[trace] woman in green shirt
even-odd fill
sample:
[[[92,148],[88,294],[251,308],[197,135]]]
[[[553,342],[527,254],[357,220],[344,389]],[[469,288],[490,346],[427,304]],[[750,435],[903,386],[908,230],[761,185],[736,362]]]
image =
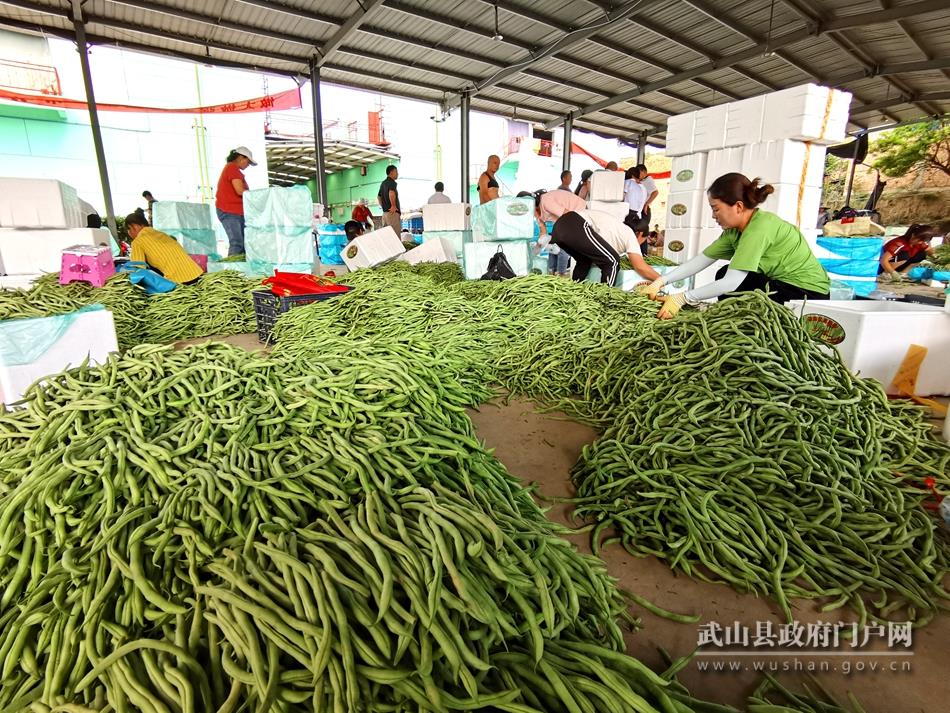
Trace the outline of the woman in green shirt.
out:
[[[759,178],[751,181],[740,173],[728,173],[716,179],[707,191],[708,201],[716,221],[723,229],[723,234],[700,254],[641,289],[641,293],[656,299],[663,286],[694,275],[720,260],[729,260],[729,266],[717,272],[717,281],[683,293],[666,296],[658,316],[665,319],[674,317],[684,304],[693,304],[730,293],[757,290],[768,290],[770,298],[780,303],[796,299],[829,299],[830,279],[800,232],[795,226],[758,207],[774,190],[771,185],[758,185]]]

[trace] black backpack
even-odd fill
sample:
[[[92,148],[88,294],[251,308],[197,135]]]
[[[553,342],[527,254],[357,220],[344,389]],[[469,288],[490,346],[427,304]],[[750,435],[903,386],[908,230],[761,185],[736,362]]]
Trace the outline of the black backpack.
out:
[[[482,275],[481,280],[505,280],[515,278],[516,274],[507,259],[501,246],[498,246],[496,253],[489,260],[486,272]]]

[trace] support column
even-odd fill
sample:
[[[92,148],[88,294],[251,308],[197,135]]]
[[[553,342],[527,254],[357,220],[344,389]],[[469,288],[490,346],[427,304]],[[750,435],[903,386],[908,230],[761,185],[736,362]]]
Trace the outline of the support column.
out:
[[[565,119],[564,125],[564,129],[562,153],[562,170],[566,171],[570,170],[571,156],[572,135],[573,123],[572,114],[568,114]]]
[[[118,240],[118,232],[103,144],[88,56],[88,51],[80,1],[72,0],[73,21],[77,47],[79,54],[94,146],[105,207],[107,225],[113,236]]]
[[[313,110],[314,145],[316,169],[315,183],[317,196],[315,202],[327,206],[327,196],[325,162],[325,157],[322,128],[322,114],[320,70],[315,56],[310,59],[310,75]]]
[[[853,156],[845,193],[844,202],[844,206],[849,206],[851,197],[854,178],[856,169],[857,160],[860,150],[861,136],[860,134],[855,136]]]
[[[638,136],[637,153],[637,164],[645,164],[645,152],[647,140],[647,132],[640,132]]]
[[[461,102],[460,106],[461,118],[461,202],[465,203],[469,203],[470,169],[470,147],[469,143],[470,135],[470,108],[471,94],[466,91],[461,94]]]

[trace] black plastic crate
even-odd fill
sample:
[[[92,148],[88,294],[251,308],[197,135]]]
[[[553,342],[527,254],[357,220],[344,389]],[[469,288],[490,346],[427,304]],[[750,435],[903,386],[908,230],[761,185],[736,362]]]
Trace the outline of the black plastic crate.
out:
[[[342,285],[339,287],[345,287],[345,291],[341,292],[286,296],[280,297],[267,290],[253,291],[253,298],[259,341],[267,343],[275,341],[271,337],[271,331],[279,316],[293,308],[332,298],[343,294],[351,288]]]

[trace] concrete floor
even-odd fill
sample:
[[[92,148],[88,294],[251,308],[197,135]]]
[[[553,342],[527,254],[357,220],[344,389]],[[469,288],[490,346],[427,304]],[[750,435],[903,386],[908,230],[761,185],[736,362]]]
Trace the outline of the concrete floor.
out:
[[[665,667],[658,650],[660,646],[674,658],[690,654],[696,647],[699,628],[704,622],[716,622],[725,626],[738,622],[754,633],[759,622],[770,622],[777,628],[786,622],[770,600],[674,574],[666,564],[654,558],[634,558],[618,546],[610,546],[600,552],[608,570],[622,588],[635,593],[668,610],[701,616],[696,624],[678,624],[633,607],[632,612],[642,619],[642,629],[626,634],[628,652],[661,672]],[[950,614],[944,613],[923,629],[913,631],[912,656],[891,656],[885,647],[876,647],[877,656],[798,657],[802,666],[826,664],[832,669],[814,675],[843,704],[849,690],[856,695],[867,713],[940,713],[950,709],[946,657],[950,651]],[[529,483],[538,483],[540,494],[549,497],[570,497],[574,493],[568,476],[584,445],[596,440],[596,431],[555,414],[537,414],[529,403],[513,399],[507,404],[495,401],[469,412],[480,437],[512,474]],[[758,661],[772,666],[795,665],[793,658],[741,657],[723,656],[694,659],[678,676],[695,696],[717,702],[739,706],[762,678],[762,672],[751,670]],[[796,618],[801,624],[855,620],[848,609],[822,614],[811,601],[792,602]],[[214,340],[226,342],[252,351],[264,348],[254,333],[221,337],[206,337],[177,343],[177,347]],[[557,503],[548,512],[550,519],[573,528],[582,524],[570,519],[571,506]],[[787,684],[807,680],[793,668],[767,669]],[[699,665],[713,662],[739,663],[739,670],[700,670]],[[583,552],[590,553],[588,534],[567,536]],[[748,648],[744,651],[759,653],[762,649]],[[860,661],[866,670],[856,673]],[[851,674],[844,673],[845,665],[850,664]],[[888,670],[893,661],[898,670]]]
[[[627,635],[628,652],[657,669],[665,669],[657,647],[665,649],[674,659],[695,650],[700,624],[713,621],[725,626],[739,621],[754,633],[757,623],[771,621],[776,628],[786,622],[772,601],[753,595],[743,595],[726,586],[704,583],[673,573],[666,564],[654,558],[634,558],[617,545],[601,550],[609,572],[622,587],[672,611],[701,615],[697,624],[679,624],[633,608],[633,612],[642,618],[643,628]],[[849,690],[857,696],[868,713],[937,713],[948,710],[947,655],[950,651],[950,615],[945,613],[922,630],[913,631],[912,656],[891,656],[885,647],[877,647],[878,656],[799,657],[803,664],[824,662],[833,668],[815,676],[843,704]],[[510,472],[528,483],[537,483],[541,494],[554,498],[573,495],[568,473],[579,457],[582,446],[596,439],[595,431],[573,422],[535,413],[531,404],[513,400],[507,405],[493,401],[470,413],[480,436]],[[792,658],[780,658],[722,656],[696,659],[680,673],[680,680],[699,698],[735,705],[740,704],[761,678],[761,673],[746,669],[761,661],[775,666],[794,665]],[[855,619],[847,609],[822,614],[810,601],[792,602],[796,618],[800,623],[850,621]],[[698,665],[717,661],[740,662],[741,671],[700,671]],[[571,526],[580,526],[569,519],[570,505],[555,505],[548,513],[553,520]],[[587,533],[569,537],[581,550],[590,553]],[[777,673],[783,682],[796,682],[803,674]],[[882,669],[896,661],[897,671]],[[854,672],[862,661],[868,670]],[[760,653],[763,649],[745,648],[746,652]],[[842,670],[850,664],[850,676]],[[869,670],[876,663],[877,672]]]

